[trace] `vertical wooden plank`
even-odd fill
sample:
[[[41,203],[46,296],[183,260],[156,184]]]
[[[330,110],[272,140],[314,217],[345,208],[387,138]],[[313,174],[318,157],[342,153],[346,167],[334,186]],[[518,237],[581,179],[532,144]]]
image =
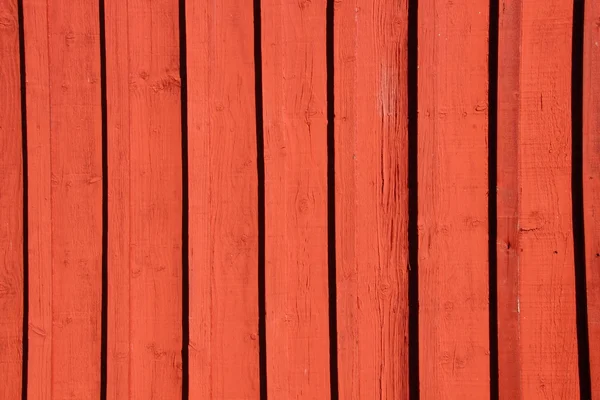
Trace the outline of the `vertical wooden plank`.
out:
[[[213,1],[206,3],[187,1],[188,71],[189,154],[190,232],[190,398],[258,398],[259,383],[258,366],[258,247],[256,140],[254,94],[253,31],[252,2],[241,5],[235,1]]]
[[[500,399],[522,399],[522,391],[520,378],[521,370],[520,349],[519,270],[519,228],[518,224],[520,191],[519,186],[519,147],[520,118],[521,50],[520,46],[522,23],[522,0],[500,0],[499,7],[498,67],[497,152],[497,239],[496,244],[497,254],[498,366]]]
[[[589,0],[585,2],[584,16],[585,20],[584,30],[583,121],[583,174],[584,196],[584,217],[586,250],[588,323],[590,352],[590,367],[592,387],[592,394],[594,398],[600,397],[600,231],[600,83],[600,2]]]
[[[276,0],[263,0],[262,5],[262,50],[263,68],[265,171],[266,289],[267,373],[269,398],[313,398],[326,399],[330,397],[329,374],[327,203],[327,187],[326,6],[326,2]]]
[[[187,0],[186,5],[188,95],[189,225],[190,304],[189,309],[190,338],[189,353],[190,399],[255,399],[259,398],[258,294],[258,191],[254,75],[253,6],[252,1],[222,0],[203,1]]]
[[[501,7],[499,79],[498,171],[502,171],[498,180],[498,227],[499,281],[499,314],[507,329],[500,336],[499,345],[500,363],[499,367],[502,398],[578,398],[578,376],[571,192],[571,69],[572,1],[552,0],[545,3],[533,2],[511,3],[504,15]],[[519,362],[519,371],[514,370],[514,362]]]
[[[52,398],[52,343],[53,339],[52,252],[53,237],[52,232],[52,174],[50,128],[50,96],[48,14],[47,1],[23,1],[26,71],[28,183],[28,226],[29,232],[28,249],[29,279],[28,372],[27,387],[28,398],[32,400],[48,400]]]
[[[107,107],[107,156],[108,178],[108,284],[107,375],[107,399],[112,400],[129,399],[131,382],[131,348],[132,344],[130,318],[130,294],[131,264],[130,257],[131,219],[130,209],[131,205],[130,184],[131,177],[130,152],[130,117],[129,78],[128,1],[105,1],[106,73]]]
[[[419,297],[420,391],[423,399],[455,398],[489,399],[488,269],[487,164],[488,13],[490,4],[484,0],[470,1],[419,0],[419,95],[418,143],[419,203]]]
[[[408,1],[378,0],[374,2],[356,0],[335,4],[335,139],[337,266],[339,390],[342,399],[408,399],[408,257],[407,120],[407,49]]]
[[[19,28],[17,0],[0,0],[0,56],[2,60],[0,66],[0,85],[2,92],[0,99],[0,264],[0,380],[0,399],[20,398],[22,377],[22,342],[23,308],[23,178],[22,151],[20,70],[19,49]]]
[[[40,148],[50,152],[51,275],[50,280],[52,287],[48,290],[42,286],[32,287],[33,291],[40,290],[35,296],[42,302],[51,302],[51,388],[51,397],[91,399],[99,394],[100,384],[102,213],[102,167],[99,26],[98,4],[91,2],[74,3],[62,1],[47,2],[49,110],[50,125],[49,144],[41,141],[47,138],[44,128],[35,133]],[[46,223],[44,211],[31,216],[42,220],[32,221],[45,234]],[[45,365],[35,365],[43,370],[33,372],[46,378]],[[34,118],[42,119],[43,106],[34,112]],[[39,278],[46,277],[47,271],[39,269]],[[41,314],[41,323],[46,324],[45,314]],[[43,162],[47,159],[43,156],[35,160]],[[36,37],[38,26],[32,26]],[[38,179],[49,177],[38,173]],[[38,94],[43,105],[42,90]],[[51,299],[42,297],[51,293]],[[39,392],[48,395],[44,388]],[[34,169],[42,166],[34,163]]]
[[[115,296],[109,304],[109,335],[113,335],[109,347],[109,358],[123,374],[128,371],[129,377],[110,375],[108,392],[114,398],[122,398],[128,385],[130,399],[177,399],[181,398],[182,302],[181,284],[182,274],[182,180],[180,79],[179,60],[179,21],[178,0],[129,0],[125,6],[116,0],[106,0],[107,20],[107,76],[111,83],[107,87],[109,141],[108,145],[110,209],[109,225],[109,293]],[[114,360],[121,354],[128,361],[126,366]],[[128,325],[128,332],[117,325],[122,322]],[[115,233],[120,230],[129,230],[129,233]],[[117,281],[123,275],[124,281]]]

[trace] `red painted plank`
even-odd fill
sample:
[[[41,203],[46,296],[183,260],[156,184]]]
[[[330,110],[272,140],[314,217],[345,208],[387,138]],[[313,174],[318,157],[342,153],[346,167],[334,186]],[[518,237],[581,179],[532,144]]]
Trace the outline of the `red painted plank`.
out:
[[[259,397],[258,294],[258,240],[257,163],[254,85],[253,7],[251,1],[223,0],[199,1],[187,0],[186,5],[188,85],[189,151],[189,291],[190,299],[189,316],[190,336],[189,355],[190,399],[250,399]]]
[[[28,193],[28,252],[29,276],[28,377],[28,399],[35,400],[52,398],[52,346],[53,335],[52,258],[52,186],[50,126],[50,89],[47,2],[23,1],[24,20],[27,115]]]
[[[600,83],[600,2],[590,0],[585,2],[584,49],[583,117],[584,121],[583,142],[584,221],[585,229],[587,272],[587,287],[588,321],[590,352],[590,363],[592,387],[592,394],[594,398],[600,397]]]
[[[517,394],[524,398],[579,398],[578,379],[573,244],[571,208],[571,58],[572,2],[564,0],[552,0],[544,3],[525,3],[521,5],[511,4],[510,14],[501,14],[500,45],[499,69],[500,109],[498,139],[499,162],[497,171],[507,171],[499,176],[499,235],[498,239],[499,271],[505,271],[499,278],[499,315],[509,327],[500,337],[499,345],[500,363],[500,382],[506,389],[502,398],[513,398]],[[512,108],[501,108],[510,101]],[[514,372],[515,361],[521,367]]]
[[[108,214],[108,294],[107,365],[107,399],[118,400],[130,398],[131,366],[130,289],[131,264],[130,260],[131,206],[130,181],[130,133],[129,64],[129,50],[127,1],[105,1],[106,73],[107,107],[107,118]]]
[[[522,390],[520,379],[521,373],[519,343],[520,332],[519,293],[519,234],[518,230],[519,212],[519,137],[521,122],[520,116],[521,48],[518,44],[521,40],[522,20],[521,10],[523,2],[516,0],[502,0],[499,7],[498,78],[497,151],[497,282],[499,395],[500,399],[522,399]]]
[[[2,92],[0,99],[0,266],[0,380],[0,399],[20,398],[22,377],[22,337],[23,315],[23,178],[21,120],[21,106],[18,11],[16,0],[0,0],[0,58],[2,59],[0,69],[0,85]]]
[[[358,0],[336,4],[335,15],[335,115],[337,260],[338,362],[340,397],[344,399],[408,399],[408,305],[407,282],[408,264],[407,145],[407,26],[407,1],[378,0],[374,2]]]
[[[32,383],[32,396],[63,398],[91,399],[96,397],[100,388],[100,351],[102,220],[102,168],[99,24],[98,8],[96,3],[72,3],[64,0],[47,2],[47,25],[32,25],[45,11],[42,4],[28,5],[27,16],[33,17],[31,26],[26,22],[26,45],[47,33],[47,53],[34,45],[30,70],[34,71],[31,103],[39,101],[41,105],[32,107],[30,126],[32,130],[32,186],[37,184],[41,186],[32,193],[31,220],[34,234],[44,235],[32,239],[33,259],[31,294],[34,300],[51,305],[49,309],[34,303],[30,331],[31,336],[50,335],[50,350],[43,338],[37,338],[32,350],[42,350],[42,356],[35,356],[30,371],[30,378],[41,377],[44,381]],[[50,266],[41,257],[47,254],[47,247],[36,242],[50,239]],[[38,86],[45,84],[49,86],[49,92]],[[49,201],[39,198],[49,194]],[[35,64],[47,60],[47,65]],[[49,173],[40,170],[48,166]],[[47,68],[47,77],[41,68]]]
[[[328,285],[327,250],[327,184],[326,41],[326,2],[266,0],[262,3],[262,42],[265,144],[266,314],[268,396],[273,399],[296,398],[328,399],[330,395],[329,376]]]
[[[488,266],[487,161],[488,16],[489,2],[483,0],[467,1],[419,0],[419,94],[418,144],[419,202],[419,298],[420,390],[422,399],[457,398],[489,399]]]
[[[129,399],[177,399],[181,397],[182,295],[181,290],[182,268],[182,192],[181,113],[179,57],[179,25],[178,2],[174,0],[147,1],[143,0],[129,0],[125,6],[107,0],[107,77],[111,82],[107,85],[109,132],[109,178],[110,210],[114,214],[109,220],[109,293],[114,295],[109,302],[109,335],[113,335],[109,342],[109,358],[121,372],[110,375],[109,395],[121,399],[129,385]],[[118,363],[114,359],[120,357],[126,358]],[[127,330],[118,325],[128,324]],[[128,233],[115,233],[126,229]]]

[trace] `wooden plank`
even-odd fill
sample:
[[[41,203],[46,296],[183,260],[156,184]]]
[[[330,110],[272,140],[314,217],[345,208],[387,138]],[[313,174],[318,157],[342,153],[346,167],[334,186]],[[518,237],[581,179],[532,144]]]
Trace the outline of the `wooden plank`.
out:
[[[521,128],[519,132],[519,164],[518,168],[520,200],[518,225],[519,229],[519,292],[521,371],[522,393],[524,398],[578,398],[578,380],[577,349],[571,195],[571,114],[570,109],[572,14],[572,1],[552,0],[541,4],[525,3],[522,10],[523,25],[521,36]]]
[[[189,319],[190,333],[189,356],[190,398],[207,399],[250,399],[259,397],[258,282],[258,189],[254,78],[253,3],[234,0],[214,0],[201,2],[188,0],[186,4],[188,96],[189,222]]]
[[[499,271],[505,271],[499,278],[499,316],[504,315],[509,328],[500,337],[499,345],[500,363],[500,387],[504,398],[573,398],[579,397],[578,377],[575,296],[571,195],[571,67],[572,1],[553,0],[545,3],[511,4],[511,13],[500,16],[507,25],[501,25],[499,40],[500,45],[499,72],[500,105],[498,139],[498,169],[504,177],[498,181],[499,231],[498,243]],[[509,102],[514,103],[510,110],[505,106]],[[515,361],[521,367],[514,372]]]
[[[47,2],[49,108],[50,127],[49,146],[43,148],[50,151],[51,278],[51,299],[41,297],[49,292],[43,287],[32,288],[41,302],[52,302],[51,315],[51,397],[90,399],[97,397],[100,387],[100,350],[102,226],[102,170],[99,17],[97,4],[90,2],[77,3],[62,0]],[[35,221],[43,230],[47,226],[45,221]],[[32,218],[45,217],[45,214],[39,213]],[[39,143],[46,132],[40,131]],[[45,277],[45,271],[36,271]]]
[[[0,217],[1,224],[0,231],[0,380],[0,398],[6,399],[21,398],[22,370],[23,290],[23,177],[22,150],[19,33],[17,0],[0,0],[0,57],[2,61],[0,67],[0,85],[2,92],[0,99]]]
[[[130,248],[131,218],[130,209],[131,205],[130,182],[131,177],[130,150],[130,117],[131,113],[129,91],[129,50],[127,1],[105,1],[106,75],[107,107],[107,156],[108,178],[108,272],[107,385],[106,389],[107,399],[114,400],[129,399],[131,382],[131,341],[130,304],[131,255]]]
[[[497,208],[497,239],[496,243],[497,267],[498,379],[499,377],[499,399],[523,399],[520,378],[521,371],[520,348],[519,278],[520,274],[519,255],[519,149],[521,81],[521,47],[517,44],[521,41],[522,19],[521,10],[523,2],[516,0],[502,0],[499,5],[498,71],[497,146],[497,180],[496,184]]]
[[[311,398],[326,399],[330,397],[329,374],[327,203],[327,178],[326,9],[325,2],[274,0],[261,2],[264,114],[266,269],[265,275],[267,350],[267,388],[269,398]]]
[[[50,97],[48,11],[46,1],[23,1],[24,21],[27,116],[28,194],[28,247],[29,281],[28,368],[27,391],[29,400],[52,399],[52,364],[53,318],[52,273],[53,269],[52,256],[52,174],[50,128]]]
[[[583,167],[584,202],[584,217],[586,252],[587,303],[588,309],[588,327],[590,350],[590,367],[592,387],[592,396],[596,398],[600,397],[600,234],[600,87],[600,3],[590,0],[585,2],[584,47],[583,104]]]
[[[358,0],[336,4],[335,15],[335,109],[337,283],[339,392],[342,399],[408,399],[408,254],[407,121],[407,46],[408,8],[407,1],[378,0],[374,2]]]
[[[107,0],[107,76],[111,80],[107,86],[109,131],[109,188],[112,216],[109,220],[109,292],[115,295],[109,305],[109,335],[115,335],[108,347],[114,363],[116,353],[126,359],[114,366],[121,371],[128,371],[130,376],[112,375],[107,393],[118,399],[129,388],[129,399],[177,399],[181,398],[182,372],[181,356],[182,342],[182,224],[181,96],[179,62],[179,9],[177,0],[163,0],[148,2],[144,0],[129,0],[126,7],[113,0]],[[116,326],[122,321],[128,324],[128,332]],[[118,234],[113,233],[124,228],[130,232]],[[123,282],[116,282],[120,277],[129,275]]]
[[[487,168],[488,80],[488,21],[489,3],[483,0],[469,1],[424,0],[419,2],[419,63],[418,175],[419,277],[419,329],[420,391],[422,399],[457,398],[489,399],[488,266]]]

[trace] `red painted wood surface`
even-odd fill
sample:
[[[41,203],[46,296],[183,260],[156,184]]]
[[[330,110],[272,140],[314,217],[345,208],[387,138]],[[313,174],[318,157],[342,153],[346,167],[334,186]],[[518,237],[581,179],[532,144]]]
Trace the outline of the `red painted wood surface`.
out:
[[[257,399],[259,395],[258,284],[258,204],[256,126],[254,75],[253,3],[233,0],[214,0],[202,2],[191,0],[186,3],[189,141],[189,285],[190,305],[189,316],[190,332],[189,355],[190,399]]]
[[[574,265],[571,207],[571,55],[572,1],[553,0],[545,3],[516,5],[510,4],[509,12],[501,14],[499,79],[501,112],[498,116],[500,123],[498,132],[499,174],[499,231],[498,243],[499,271],[505,271],[499,278],[499,330],[507,326],[499,342],[501,392],[504,398],[512,398],[516,395],[526,398],[575,398],[579,397],[575,313]]]
[[[378,0],[373,2],[359,0],[335,4],[335,125],[336,219],[338,342],[338,366],[340,399],[404,399],[408,397],[408,249],[407,122],[407,26],[407,1]]]
[[[497,239],[496,243],[497,259],[498,361],[499,393],[500,399],[521,399],[523,395],[520,380],[521,373],[519,289],[520,266],[519,261],[520,254],[519,235],[519,202],[520,198],[519,177],[519,142],[521,123],[521,110],[520,106],[521,92],[521,49],[520,45],[522,25],[522,2],[513,0],[502,0],[499,7],[498,76],[497,145]]]
[[[18,14],[16,0],[0,0],[0,58],[2,59],[0,69],[0,85],[2,92],[0,99],[0,317],[0,391],[0,399],[20,398],[22,378],[22,343],[23,309],[23,174],[21,124],[21,105]]]
[[[266,281],[267,385],[269,398],[308,398],[329,399],[329,370],[327,204],[327,170],[326,25],[326,2],[270,0],[262,2],[262,49],[263,71],[265,179]]]
[[[29,278],[28,365],[27,388],[28,400],[52,399],[52,395],[53,301],[52,226],[53,220],[52,209],[51,130],[48,19],[48,7],[45,1],[36,2],[25,1],[23,5],[24,23],[26,89],[27,113],[28,203],[28,256]]]
[[[419,82],[418,158],[419,200],[419,301],[420,391],[422,399],[457,398],[489,399],[488,266],[487,168],[488,82],[488,1],[419,0]]]
[[[182,372],[182,167],[181,144],[181,104],[179,58],[179,8],[176,0],[153,1],[131,0],[124,5],[114,0],[107,0],[107,79],[112,79],[113,84],[107,84],[108,107],[109,217],[109,314],[109,336],[114,335],[109,344],[109,360],[122,359],[116,366],[120,372],[109,375],[108,393],[113,398],[150,399],[177,399],[181,398]]]
[[[32,355],[29,366],[29,398],[95,398],[100,389],[100,348],[102,225],[102,168],[99,25],[98,6],[93,3],[72,3],[65,1],[25,4],[25,30],[27,73],[31,74],[27,92],[31,108],[28,112],[28,150],[31,154],[29,185],[32,189],[30,195],[30,294],[31,314],[29,334]]]
[[[583,100],[583,168],[584,202],[584,219],[586,247],[586,264],[588,320],[590,351],[590,364],[592,387],[592,394],[594,398],[600,397],[600,292],[598,288],[600,284],[600,198],[600,3],[591,0],[585,2],[584,49]]]

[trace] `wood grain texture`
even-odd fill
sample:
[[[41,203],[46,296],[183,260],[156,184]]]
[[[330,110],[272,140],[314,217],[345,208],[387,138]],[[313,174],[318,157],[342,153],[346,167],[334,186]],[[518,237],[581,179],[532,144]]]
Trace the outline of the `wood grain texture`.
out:
[[[519,281],[520,277],[519,250],[519,159],[520,149],[519,142],[521,122],[520,106],[521,92],[521,50],[520,44],[522,29],[522,2],[518,0],[501,0],[499,6],[498,67],[497,152],[497,239],[496,243],[497,265],[498,357],[499,399],[522,399],[520,347]]]
[[[422,399],[457,398],[489,399],[488,264],[487,170],[488,78],[488,1],[419,0],[419,41],[418,144],[419,214],[418,218],[419,240],[419,301],[420,391]]]
[[[189,294],[190,358],[189,371],[191,399],[259,399],[258,282],[258,191],[254,73],[253,6],[251,1],[223,0],[198,1],[188,0],[186,6],[189,132],[188,136],[189,190]]]
[[[600,63],[600,2],[588,0],[585,4],[584,16],[585,20],[584,30],[583,121],[583,174],[584,196],[584,218],[586,249],[588,324],[590,348],[590,364],[592,387],[592,394],[594,398],[600,397],[600,233]]]
[[[93,399],[97,397],[100,389],[101,296],[102,218],[102,169],[99,16],[98,4],[91,2],[72,2],[64,0],[47,2],[49,58],[50,121],[51,239],[51,293],[52,299],[51,398]]]
[[[114,366],[120,371],[110,375],[108,393],[115,398],[145,399],[158,398],[167,400],[181,398],[182,370],[181,358],[182,342],[182,224],[181,102],[179,60],[179,14],[177,0],[130,0],[124,5],[116,0],[107,0],[107,77],[112,82],[107,86],[109,151],[109,292],[114,296],[109,301],[109,360],[125,358]]]
[[[0,398],[4,399],[21,398],[22,371],[23,287],[23,174],[21,120],[21,106],[18,11],[16,0],[0,0],[0,85],[2,92],[0,99],[0,317],[0,391]]]
[[[262,46],[264,113],[266,276],[267,385],[269,399],[326,399],[330,397],[329,374],[327,203],[327,180],[326,11],[326,2],[276,0],[263,0],[262,5]]]
[[[29,400],[50,400],[52,396],[52,374],[53,310],[52,215],[52,175],[50,123],[51,118],[48,20],[48,9],[46,1],[23,1],[24,24],[27,115],[28,197],[28,224],[29,306],[28,337],[29,342],[27,391]]]
[[[522,5],[521,41],[512,40],[513,54],[518,58],[520,46],[520,86],[513,89],[519,91],[518,162],[516,169],[518,201],[518,261],[518,287],[516,305],[519,316],[519,347],[513,350],[519,351],[521,396],[526,399],[547,398],[579,398],[578,379],[574,268],[571,197],[571,70],[572,2],[567,0],[552,0],[544,3],[526,2]],[[499,65],[499,76],[503,77],[503,65]],[[498,164],[498,171],[505,167]]]
[[[379,0],[375,1],[356,0],[335,4],[335,84],[336,220],[338,340],[338,364],[340,399],[408,399],[408,252],[407,121],[407,51],[408,5],[406,1]]]
[[[107,154],[108,180],[108,239],[107,258],[108,262],[107,357],[107,399],[112,400],[128,399],[133,396],[130,392],[131,382],[131,348],[132,344],[130,319],[131,241],[131,195],[130,191],[131,169],[131,139],[129,83],[129,42],[128,37],[129,27],[127,1],[105,0],[106,76],[107,110]]]

